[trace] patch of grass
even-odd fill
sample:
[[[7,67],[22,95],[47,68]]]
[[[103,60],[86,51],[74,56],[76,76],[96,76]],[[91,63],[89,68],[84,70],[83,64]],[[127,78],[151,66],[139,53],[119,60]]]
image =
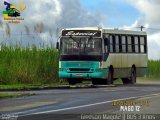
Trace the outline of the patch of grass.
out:
[[[12,98],[16,97],[27,96],[34,95],[36,94],[26,93],[0,93],[0,99],[7,98]]]
[[[64,83],[56,82],[58,83],[46,84],[20,84],[6,85],[0,85],[0,90],[25,90],[38,89],[42,89],[56,87],[66,85],[68,85],[68,83],[62,82]]]
[[[158,77],[142,77],[138,78],[138,80],[143,81],[153,81],[158,82],[159,81],[160,83],[160,78]]]
[[[120,79],[118,79],[114,81],[114,84],[123,84],[122,80]]]
[[[15,84],[11,85],[0,85],[0,89],[18,89],[27,88],[28,86],[28,88],[32,86],[29,85],[21,84]]]

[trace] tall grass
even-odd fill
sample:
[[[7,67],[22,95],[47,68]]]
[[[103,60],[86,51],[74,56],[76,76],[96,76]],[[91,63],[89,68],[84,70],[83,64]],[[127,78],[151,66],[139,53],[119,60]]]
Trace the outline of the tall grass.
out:
[[[58,63],[59,55],[56,49],[54,48],[47,48],[39,49],[34,46],[31,47],[33,48],[22,48],[18,46],[14,47],[12,46],[8,47],[3,45],[1,46],[0,55],[0,84],[11,84],[28,83],[30,84],[35,83],[33,84],[53,83],[58,81],[57,70],[58,72]]]
[[[57,83],[58,81],[58,75],[57,77],[58,67],[59,55],[58,51],[54,48],[46,48],[40,49],[34,46],[31,47],[33,48],[23,48],[19,46],[14,47],[12,46],[8,47],[4,45],[1,46],[0,55],[0,83],[1,85],[10,84],[20,84],[18,83],[25,84],[43,84],[47,83],[48,84],[53,83]],[[148,63],[148,70],[147,77],[159,79],[160,77],[160,60],[158,61],[149,60]]]
[[[149,60],[148,63],[148,72],[147,77],[152,78],[159,78],[160,80],[160,60]]]

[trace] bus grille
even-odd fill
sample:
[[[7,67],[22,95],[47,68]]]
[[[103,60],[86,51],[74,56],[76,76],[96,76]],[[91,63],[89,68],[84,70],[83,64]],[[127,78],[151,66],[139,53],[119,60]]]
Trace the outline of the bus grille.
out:
[[[71,73],[72,71],[75,72],[73,71],[81,72],[79,71],[85,72],[89,72],[91,70],[88,68],[71,68],[69,69]]]

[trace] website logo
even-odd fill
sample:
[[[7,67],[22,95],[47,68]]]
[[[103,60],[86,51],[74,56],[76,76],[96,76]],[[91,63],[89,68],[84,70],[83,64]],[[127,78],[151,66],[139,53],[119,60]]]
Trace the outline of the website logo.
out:
[[[21,16],[21,11],[25,10],[26,8],[25,4],[24,3],[20,3],[19,2],[18,7],[16,7],[12,4],[8,2],[4,1],[4,4],[6,8],[3,12],[4,18],[4,20],[6,20],[10,23],[21,23],[19,22],[25,19],[19,16]]]

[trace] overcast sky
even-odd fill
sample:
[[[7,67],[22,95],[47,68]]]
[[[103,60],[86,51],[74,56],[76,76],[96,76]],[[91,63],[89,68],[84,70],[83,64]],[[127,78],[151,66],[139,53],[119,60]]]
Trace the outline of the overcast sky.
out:
[[[41,24],[43,26],[43,30],[40,38],[44,38],[40,40],[47,43],[53,40],[48,37],[49,33],[53,32],[54,41],[57,28],[76,27],[97,26],[105,28],[118,28],[123,29],[140,30],[137,27],[142,25],[146,27],[143,31],[147,31],[148,37],[148,43],[149,59],[160,59],[160,4],[160,0],[23,0],[26,5],[26,10],[22,11],[20,16],[25,19],[19,24],[10,24],[11,33],[25,33],[24,26],[25,25],[30,28],[30,33],[34,33],[34,28],[37,24]],[[0,17],[3,23],[3,26],[0,26],[1,36],[0,38],[2,42],[2,34],[5,30],[5,25],[6,21],[3,20],[3,16],[2,12],[5,8],[4,4],[4,0],[0,0],[0,9],[1,13]],[[6,0],[10,2],[16,6],[20,2],[22,2],[22,0]],[[23,44],[27,44],[27,36],[23,42]],[[11,35],[10,39],[14,40],[15,35]],[[30,36],[29,38],[34,40],[34,36]],[[35,40],[31,42],[36,42]],[[51,33],[50,37],[52,36]]]

